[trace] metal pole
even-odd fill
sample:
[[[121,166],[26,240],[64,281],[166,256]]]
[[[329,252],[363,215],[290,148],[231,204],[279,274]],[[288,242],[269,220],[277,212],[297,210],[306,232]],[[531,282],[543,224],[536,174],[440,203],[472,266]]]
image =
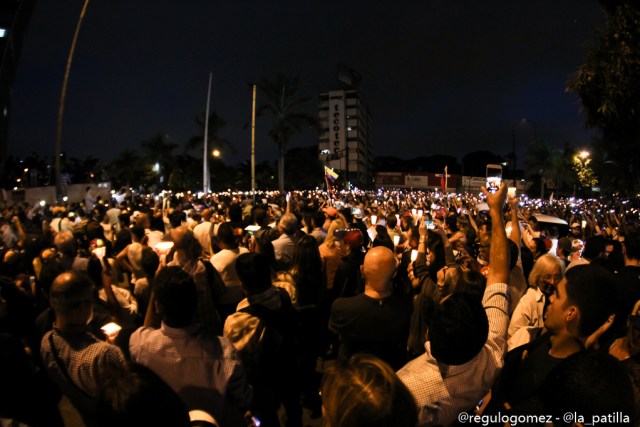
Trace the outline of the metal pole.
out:
[[[54,166],[55,170],[56,196],[58,202],[61,198],[61,163],[60,163],[62,139],[62,124],[64,113],[64,108],[70,70],[73,59],[76,44],[81,26],[88,6],[89,0],[85,0],[85,2],[79,16],[74,35],[68,55],[60,98],[57,122]]]
[[[256,108],[256,85],[254,84],[252,88],[252,113],[251,136],[251,189],[254,201],[256,196],[255,193],[256,189],[255,174],[255,130]]]
[[[210,179],[209,164],[208,141],[208,129],[210,105],[210,100],[212,80],[212,73],[210,72],[207,94],[206,109],[205,116],[204,139],[203,148],[203,191],[206,196],[210,191]]]
[[[515,125],[512,125],[512,129],[513,155],[513,186],[517,188],[516,181],[516,140]]]

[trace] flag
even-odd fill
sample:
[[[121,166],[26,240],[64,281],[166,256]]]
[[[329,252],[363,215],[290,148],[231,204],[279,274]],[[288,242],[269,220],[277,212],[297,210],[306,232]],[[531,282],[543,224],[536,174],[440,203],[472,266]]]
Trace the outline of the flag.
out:
[[[325,175],[332,181],[335,181],[339,176],[338,174],[328,167],[326,166],[324,167],[325,171]]]

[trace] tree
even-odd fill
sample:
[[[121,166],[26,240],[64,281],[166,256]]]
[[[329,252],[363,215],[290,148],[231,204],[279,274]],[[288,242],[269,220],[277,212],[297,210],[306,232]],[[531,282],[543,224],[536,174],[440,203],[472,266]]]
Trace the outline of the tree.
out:
[[[235,149],[231,143],[219,136],[219,131],[228,123],[214,111],[209,116],[208,128],[207,132],[209,150],[213,150],[215,148],[227,148],[233,153],[235,153]],[[205,119],[205,113],[203,112],[193,118],[198,127],[199,133],[190,138],[185,147],[185,154],[192,150],[198,150],[202,153],[204,139]]]
[[[146,176],[150,168],[146,168],[141,156],[136,150],[128,149],[121,152],[107,167],[114,188],[119,188],[123,186],[130,187],[140,187],[145,181]]]
[[[310,99],[299,95],[300,87],[300,79],[296,77],[291,78],[281,73],[271,81],[263,78],[257,83],[257,87],[265,102],[257,111],[257,116],[270,116],[272,120],[272,126],[268,133],[269,137],[278,145],[278,180],[280,192],[284,192],[285,167],[285,156],[288,143],[295,134],[300,132],[306,127],[316,126],[317,119],[299,110]]]
[[[608,13],[604,27],[598,31],[595,45],[590,51],[585,62],[571,78],[567,86],[567,90],[578,95],[587,114],[586,127],[600,128],[602,132],[602,140],[608,151],[603,155],[618,165],[611,179],[613,185],[631,191],[638,187],[638,180],[640,168],[640,10],[637,1],[617,1],[610,0],[601,2]]]
[[[532,191],[539,187],[541,190],[541,197],[544,197],[544,186],[551,184],[555,188],[558,180],[557,176],[561,162],[561,154],[559,150],[554,149],[547,144],[537,139],[530,145],[525,158],[524,165],[525,177],[532,180]]]
[[[100,160],[92,156],[88,156],[83,160],[75,158],[70,158],[66,168],[68,172],[72,175],[72,181],[75,183],[85,183],[94,182],[100,177],[103,168]]]
[[[577,177],[577,182],[582,189],[589,189],[598,184],[598,181],[591,165],[591,159],[588,152],[581,152],[573,155],[572,160],[572,168]]]
[[[168,135],[164,135],[159,133],[153,137],[142,142],[141,145],[142,149],[148,154],[149,159],[153,165],[154,171],[157,175],[160,186],[166,185],[171,174],[173,162],[173,152],[178,146],[177,144],[173,143],[168,140]]]

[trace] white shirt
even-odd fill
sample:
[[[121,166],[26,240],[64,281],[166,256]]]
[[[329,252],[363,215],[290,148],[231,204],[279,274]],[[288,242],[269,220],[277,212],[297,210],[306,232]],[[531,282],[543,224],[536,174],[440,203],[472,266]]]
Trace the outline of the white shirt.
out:
[[[234,303],[241,301],[244,297],[241,286],[241,282],[236,270],[235,265],[236,258],[241,254],[250,252],[246,248],[240,247],[232,250],[223,249],[212,256],[210,262],[219,273],[226,287],[226,291],[221,297],[219,302],[223,304]]]
[[[419,411],[419,425],[450,425],[456,420],[459,413],[472,409],[487,392],[493,384],[503,366],[506,347],[506,338],[508,319],[508,307],[507,284],[495,283],[485,289],[483,304],[489,321],[489,332],[487,341],[479,353],[470,361],[462,365],[454,366],[438,363],[431,353],[430,342],[425,343],[426,352],[408,363],[397,372],[398,376],[415,398]]]
[[[210,243],[211,243],[210,232],[211,227],[212,223],[208,221],[204,221],[194,227],[193,231],[194,235],[200,244],[202,248],[203,253],[203,257],[207,258],[211,256]]]
[[[508,337],[512,337],[518,330],[524,327],[542,327],[544,323],[544,312],[545,296],[539,288],[529,287],[525,294],[520,300],[514,311],[509,324],[508,333]]]
[[[146,366],[155,372],[174,389],[187,405],[189,410],[201,409],[213,414],[218,421],[226,421],[226,425],[239,425],[243,419],[242,414],[239,410],[245,410],[250,404],[252,391],[246,377],[239,355],[227,338],[206,335],[201,333],[195,324],[184,328],[173,328],[162,323],[160,330],[144,327],[138,329],[131,335],[129,347],[132,359],[136,362]]]

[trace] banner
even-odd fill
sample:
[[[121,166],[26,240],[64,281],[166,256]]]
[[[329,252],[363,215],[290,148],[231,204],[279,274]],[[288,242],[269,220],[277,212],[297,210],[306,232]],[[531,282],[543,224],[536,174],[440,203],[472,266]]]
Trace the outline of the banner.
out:
[[[329,148],[334,155],[329,166],[343,170],[347,170],[346,154],[347,150],[346,135],[346,122],[345,99],[345,95],[344,91],[329,91]]]

